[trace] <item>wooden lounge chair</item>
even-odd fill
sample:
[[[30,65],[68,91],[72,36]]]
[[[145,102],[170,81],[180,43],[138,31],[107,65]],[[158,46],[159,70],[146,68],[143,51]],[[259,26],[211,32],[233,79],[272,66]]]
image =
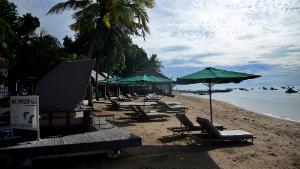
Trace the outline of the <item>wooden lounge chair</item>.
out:
[[[198,117],[196,120],[203,128],[207,133],[208,134],[192,134],[189,136],[197,141],[240,141],[248,141],[248,139],[251,139],[251,143],[253,144],[253,140],[255,137],[253,134],[242,130],[226,130],[220,131],[214,126],[206,119]]]
[[[150,120],[153,119],[157,119],[168,120],[166,119],[170,116],[168,114],[164,113],[162,113],[154,111],[145,112],[143,108],[140,106],[131,106],[133,107],[133,111],[137,111],[138,115],[139,113],[139,118],[142,119],[146,119]]]
[[[160,97],[155,97],[147,95],[145,97],[145,101],[158,101],[162,98]]]
[[[126,96],[120,95],[118,97],[120,102],[121,101],[132,101],[132,99],[128,98],[124,97]]]
[[[176,113],[176,116],[179,121],[180,121],[181,125],[180,127],[174,127],[166,128],[169,130],[174,132],[175,133],[179,133],[184,134],[184,132],[188,132],[188,134],[192,131],[203,131],[203,129],[200,124],[195,124],[190,120],[186,114],[187,113],[182,112],[180,113]],[[223,130],[223,126],[218,124],[214,124],[215,127],[221,130]]]
[[[175,102],[170,104],[165,102],[159,102],[162,107],[163,105],[163,109],[162,110],[170,112],[185,112],[188,108],[185,106],[181,104],[175,104]]]
[[[132,99],[137,99],[137,97],[131,95],[131,94],[128,93],[126,94],[127,98]]]

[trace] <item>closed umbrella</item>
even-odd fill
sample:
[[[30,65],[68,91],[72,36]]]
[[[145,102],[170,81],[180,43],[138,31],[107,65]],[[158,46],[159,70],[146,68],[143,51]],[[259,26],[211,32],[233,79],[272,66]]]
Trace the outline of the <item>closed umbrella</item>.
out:
[[[245,73],[230,71],[212,68],[213,67],[208,67],[200,71],[181,77],[177,79],[176,84],[189,84],[202,83],[207,86],[208,86],[209,92],[210,107],[211,123],[213,122],[212,115],[212,104],[211,100],[212,90],[212,86],[216,84],[231,83],[231,82],[235,83],[239,83],[244,80],[257,78],[262,76],[258,75],[250,74]]]

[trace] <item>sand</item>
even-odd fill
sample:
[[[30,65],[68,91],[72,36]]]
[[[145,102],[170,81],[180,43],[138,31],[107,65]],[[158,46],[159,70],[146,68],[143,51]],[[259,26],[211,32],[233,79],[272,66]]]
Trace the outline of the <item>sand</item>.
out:
[[[172,132],[168,131],[167,127],[180,126],[179,122],[173,114],[167,121],[139,122],[128,120],[124,113],[130,111],[113,111],[116,115],[116,125],[123,129],[142,137],[143,147],[124,149],[121,156],[115,159],[97,156],[81,157],[66,159],[59,162],[64,162],[68,164],[56,166],[58,168],[105,168],[116,169],[118,168],[129,169],[202,169],[219,168],[224,169],[247,168],[281,168],[300,168],[300,123],[280,119],[248,111],[227,103],[213,100],[214,120],[228,129],[241,129],[254,133],[257,138],[254,140],[254,144],[236,143],[199,144],[184,137],[174,136]],[[175,98],[165,97],[162,99],[168,101],[179,101],[189,108],[187,114],[194,122],[197,116],[209,118],[209,103],[207,99],[185,96],[178,96],[177,94]],[[102,110],[105,108],[104,104],[97,103],[94,108]],[[73,162],[69,165],[68,160]]]

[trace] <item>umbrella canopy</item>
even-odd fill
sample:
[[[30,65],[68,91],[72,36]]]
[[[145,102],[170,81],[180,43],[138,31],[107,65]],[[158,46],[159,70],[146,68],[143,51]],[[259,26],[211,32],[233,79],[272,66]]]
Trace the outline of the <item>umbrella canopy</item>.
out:
[[[124,83],[124,82],[131,83],[135,83],[135,85],[139,85],[137,84],[143,85],[147,83],[161,83],[159,84],[167,83],[171,83],[175,82],[169,79],[164,78],[151,75],[141,74],[143,75],[138,75],[126,78],[120,79],[119,82]],[[144,99],[144,108],[145,106],[145,98]],[[129,84],[132,85],[134,84]],[[145,96],[145,92],[144,95]]]
[[[179,84],[185,84],[204,83],[211,83],[216,84],[229,83],[233,82],[234,83],[239,83],[244,80],[256,78],[261,76],[258,75],[250,74],[224,70],[212,68],[213,67],[208,67],[200,71],[182,77],[177,79],[176,83]]]
[[[104,80],[104,81],[113,83],[117,83],[118,81],[118,80],[122,79],[118,76],[114,76],[112,77]]]
[[[211,96],[212,92],[211,90],[213,85],[216,84],[231,83],[231,82],[235,83],[239,83],[244,80],[257,78],[262,76],[258,75],[250,74],[224,70],[212,68],[213,67],[208,67],[200,71],[182,77],[177,79],[176,84],[189,84],[202,83],[208,86],[209,90],[210,107],[211,121],[212,122],[213,122],[212,117],[212,109]]]
[[[160,77],[148,75],[143,74],[145,75],[131,76],[133,77],[123,78],[118,81],[119,82],[132,82],[149,83],[173,83],[173,81],[171,80]]]

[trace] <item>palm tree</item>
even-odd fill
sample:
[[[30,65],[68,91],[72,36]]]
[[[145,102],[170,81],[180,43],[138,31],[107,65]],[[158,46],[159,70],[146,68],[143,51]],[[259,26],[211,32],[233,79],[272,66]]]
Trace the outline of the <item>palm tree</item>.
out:
[[[163,68],[161,61],[159,60],[156,54],[152,54],[150,58],[149,59],[148,64],[148,68],[150,71],[154,71],[158,72],[162,71],[159,69]]]
[[[85,33],[89,37],[86,43],[89,47],[88,58],[97,57],[96,70],[96,83],[98,75],[100,60],[104,60],[104,53],[106,54],[106,58],[111,58],[108,60],[119,60],[118,57],[120,57],[122,51],[122,47],[120,48],[128,35],[142,36],[144,39],[149,30],[147,23],[149,22],[149,18],[145,9],[154,7],[154,0],[69,0],[65,2],[59,3],[50,9],[48,13],[60,13],[68,9],[76,11],[73,15],[75,22],[70,26],[72,30],[81,33]],[[104,48],[107,52],[104,52]]]
[[[53,13],[60,13],[66,10],[70,9],[76,11],[73,15],[75,22],[70,26],[72,30],[82,33],[89,33],[90,35],[89,42],[90,40],[90,49],[87,57],[92,57],[97,43],[97,47],[101,49],[103,48],[109,38],[108,35],[112,36],[107,32],[113,30],[114,35],[117,40],[121,41],[125,35],[131,35],[142,36],[144,39],[149,30],[147,23],[149,22],[149,18],[146,11],[146,8],[152,8],[154,4],[154,0],[68,0],[68,1],[60,3],[54,6],[49,10],[48,14]]]

